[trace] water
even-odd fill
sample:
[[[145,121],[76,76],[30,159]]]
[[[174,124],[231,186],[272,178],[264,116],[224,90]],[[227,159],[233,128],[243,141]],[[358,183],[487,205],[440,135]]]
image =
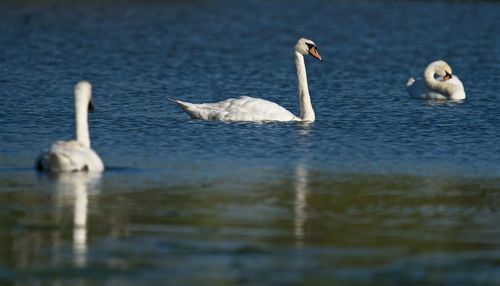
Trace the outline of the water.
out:
[[[319,1],[227,1],[77,2],[72,4],[56,2],[0,3],[0,99],[0,285],[99,284],[137,285],[142,280],[151,285],[175,284],[248,285],[264,284],[357,285],[498,285],[500,281],[500,213],[500,114],[499,110],[500,26],[498,3]],[[274,101],[298,114],[298,105],[292,47],[300,35],[314,39],[325,62],[306,59],[311,94],[318,121],[312,124],[286,123],[227,123],[194,121],[165,99],[170,96],[193,102],[209,102],[246,94]],[[38,152],[55,140],[73,137],[73,85],[82,78],[92,82],[96,112],[90,115],[91,143],[108,167],[102,176],[83,174],[49,176],[36,174],[31,167]],[[419,76],[428,63],[439,58],[448,61],[464,84],[468,98],[461,104],[438,104],[408,99],[404,85],[409,75]]]

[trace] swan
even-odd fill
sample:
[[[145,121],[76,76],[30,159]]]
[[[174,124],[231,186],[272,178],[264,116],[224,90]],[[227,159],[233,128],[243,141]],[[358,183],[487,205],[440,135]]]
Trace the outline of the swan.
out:
[[[306,70],[303,56],[308,54],[322,62],[322,59],[314,42],[308,39],[300,38],[294,47],[295,53],[295,62],[297,71],[298,87],[298,92],[300,103],[300,116],[296,116],[285,108],[273,102],[262,99],[245,96],[228,99],[219,102],[195,104],[169,98],[169,100],[175,103],[181,108],[193,119],[228,121],[302,121],[311,122],[315,121],[315,114],[311,103],[308,86]]]
[[[407,83],[407,89],[410,97],[420,99],[454,100],[462,100],[466,98],[466,96],[463,85],[459,78],[452,74],[452,69],[445,61],[439,60],[431,63],[427,66],[424,72],[424,79],[415,79],[411,76]],[[435,76],[438,76],[437,80]]]
[[[74,90],[75,98],[76,139],[77,140],[65,141],[57,141],[53,143],[49,149],[42,152],[37,158],[35,162],[36,169],[40,171],[57,172],[95,171],[99,172],[104,170],[104,166],[101,160],[95,151],[90,146],[90,142],[88,126],[88,112],[92,112],[94,108],[92,101],[91,84],[85,81],[77,83]]]

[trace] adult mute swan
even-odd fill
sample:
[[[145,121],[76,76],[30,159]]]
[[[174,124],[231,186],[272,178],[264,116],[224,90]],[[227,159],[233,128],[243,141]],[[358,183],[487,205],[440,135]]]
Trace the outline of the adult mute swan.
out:
[[[36,169],[40,171],[59,172],[94,171],[103,171],[104,166],[101,160],[94,150],[91,150],[88,126],[88,112],[92,112],[94,108],[92,101],[91,86],[89,82],[83,81],[77,84],[74,91],[75,97],[76,140],[66,141],[57,141],[53,143],[49,149],[41,153],[37,158],[35,164]]]
[[[311,103],[308,86],[306,70],[303,56],[308,54],[321,61],[322,59],[318,51],[314,42],[308,39],[302,38],[297,41],[294,48],[295,52],[295,62],[297,71],[298,87],[298,92],[300,103],[300,116],[298,117],[278,104],[262,99],[244,96],[237,98],[233,98],[214,103],[207,103],[197,104],[180,101],[181,100],[169,99],[180,107],[194,119],[229,121],[304,121],[311,122],[315,121],[315,114]]]
[[[427,66],[424,72],[424,78],[415,80],[414,78],[410,77],[407,83],[407,89],[410,97],[420,99],[454,100],[461,100],[466,98],[464,88],[462,83],[458,77],[452,74],[452,68],[444,61],[440,60],[431,63]]]

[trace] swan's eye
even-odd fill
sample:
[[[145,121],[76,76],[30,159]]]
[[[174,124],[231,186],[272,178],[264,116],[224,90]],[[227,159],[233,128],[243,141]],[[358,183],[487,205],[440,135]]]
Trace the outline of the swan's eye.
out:
[[[306,43],[307,46],[309,50],[314,47],[315,47],[315,45],[310,43]]]

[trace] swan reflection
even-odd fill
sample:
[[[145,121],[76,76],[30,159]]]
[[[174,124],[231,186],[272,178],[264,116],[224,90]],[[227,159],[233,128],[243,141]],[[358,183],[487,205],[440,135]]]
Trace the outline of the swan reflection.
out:
[[[457,106],[465,102],[464,100],[427,100],[426,103],[427,105],[432,106],[445,106],[452,107]]]
[[[294,215],[294,234],[297,248],[302,248],[304,240],[304,225],[307,218],[307,214],[306,210],[307,206],[307,196],[309,192],[309,172],[306,165],[298,164],[295,170],[295,192]]]
[[[314,122],[299,122],[295,124],[295,127],[299,136],[309,136],[311,131],[311,129],[314,125]]]
[[[76,267],[85,267],[87,263],[87,229],[88,207],[88,198],[89,194],[96,194],[100,192],[99,190],[101,177],[101,173],[85,172],[77,172],[73,173],[66,173],[54,174],[49,178],[54,182],[55,199],[55,203],[58,210],[68,206],[73,206],[73,262]]]

